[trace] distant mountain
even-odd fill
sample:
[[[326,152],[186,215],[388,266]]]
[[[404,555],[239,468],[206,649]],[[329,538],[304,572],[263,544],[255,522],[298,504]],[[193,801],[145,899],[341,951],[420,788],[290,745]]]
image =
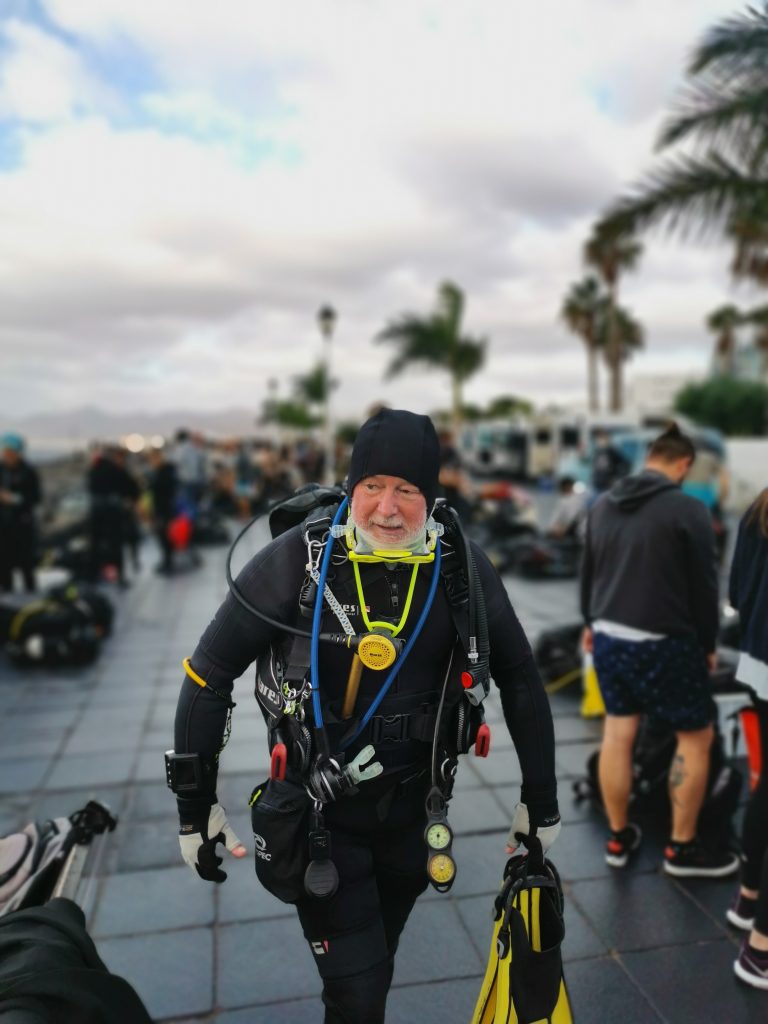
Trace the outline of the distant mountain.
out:
[[[94,441],[118,440],[133,432],[147,437],[159,434],[170,438],[182,427],[219,438],[264,433],[257,425],[258,409],[233,408],[213,411],[189,410],[167,410],[111,413],[96,407],[83,407],[64,413],[41,413],[14,420],[0,413],[0,432],[11,431],[18,432],[26,438],[31,450],[36,444],[48,447],[67,448],[85,446]]]

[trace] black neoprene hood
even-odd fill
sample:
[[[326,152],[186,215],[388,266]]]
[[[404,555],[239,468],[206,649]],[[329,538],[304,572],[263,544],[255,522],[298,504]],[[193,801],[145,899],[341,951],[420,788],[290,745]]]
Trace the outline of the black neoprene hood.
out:
[[[353,447],[348,477],[348,492],[350,496],[356,484],[367,476],[386,475],[399,477],[418,487],[425,497],[428,511],[432,509],[437,495],[439,466],[439,443],[433,423],[429,417],[404,410],[383,409],[363,424],[358,433]]]

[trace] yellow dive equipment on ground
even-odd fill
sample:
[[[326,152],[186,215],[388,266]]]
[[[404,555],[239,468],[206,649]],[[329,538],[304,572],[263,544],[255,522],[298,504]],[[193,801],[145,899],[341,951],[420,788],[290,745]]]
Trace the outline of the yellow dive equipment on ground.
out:
[[[539,841],[533,836],[526,842],[528,855],[515,854],[507,863],[501,889],[494,902],[495,921],[487,967],[471,1024],[572,1024],[573,1016],[562,970],[561,945],[564,935],[562,890],[556,869],[543,855]]]

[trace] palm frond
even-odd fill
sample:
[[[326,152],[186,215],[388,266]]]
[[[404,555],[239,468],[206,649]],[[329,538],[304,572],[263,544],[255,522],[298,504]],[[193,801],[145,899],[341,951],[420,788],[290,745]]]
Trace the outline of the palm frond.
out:
[[[730,90],[726,92],[714,85],[701,85],[689,90],[679,104],[679,112],[664,123],[655,148],[661,149],[690,138],[698,145],[738,155],[748,167],[752,163],[754,155],[764,152],[768,128],[768,82],[764,73],[759,84],[750,89]]]
[[[724,76],[742,74],[748,67],[764,71],[766,54],[768,50],[768,4],[763,4],[763,8],[748,7],[745,13],[725,19],[709,30],[694,51],[688,67],[689,74],[695,75],[707,70],[715,69]]]
[[[635,232],[658,224],[670,231],[678,230],[685,234],[694,229],[700,235],[720,227],[732,217],[758,194],[768,195],[768,181],[745,175],[724,158],[713,153],[701,158],[683,157],[666,161],[630,194],[617,201],[601,219],[600,225],[618,231]]]

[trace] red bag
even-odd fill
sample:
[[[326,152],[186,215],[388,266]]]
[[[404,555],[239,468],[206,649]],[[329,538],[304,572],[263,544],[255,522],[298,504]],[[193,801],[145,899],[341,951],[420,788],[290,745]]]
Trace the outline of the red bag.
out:
[[[174,550],[180,551],[186,549],[189,545],[192,537],[193,529],[193,525],[191,517],[186,513],[181,513],[168,523],[167,530],[167,536]]]

